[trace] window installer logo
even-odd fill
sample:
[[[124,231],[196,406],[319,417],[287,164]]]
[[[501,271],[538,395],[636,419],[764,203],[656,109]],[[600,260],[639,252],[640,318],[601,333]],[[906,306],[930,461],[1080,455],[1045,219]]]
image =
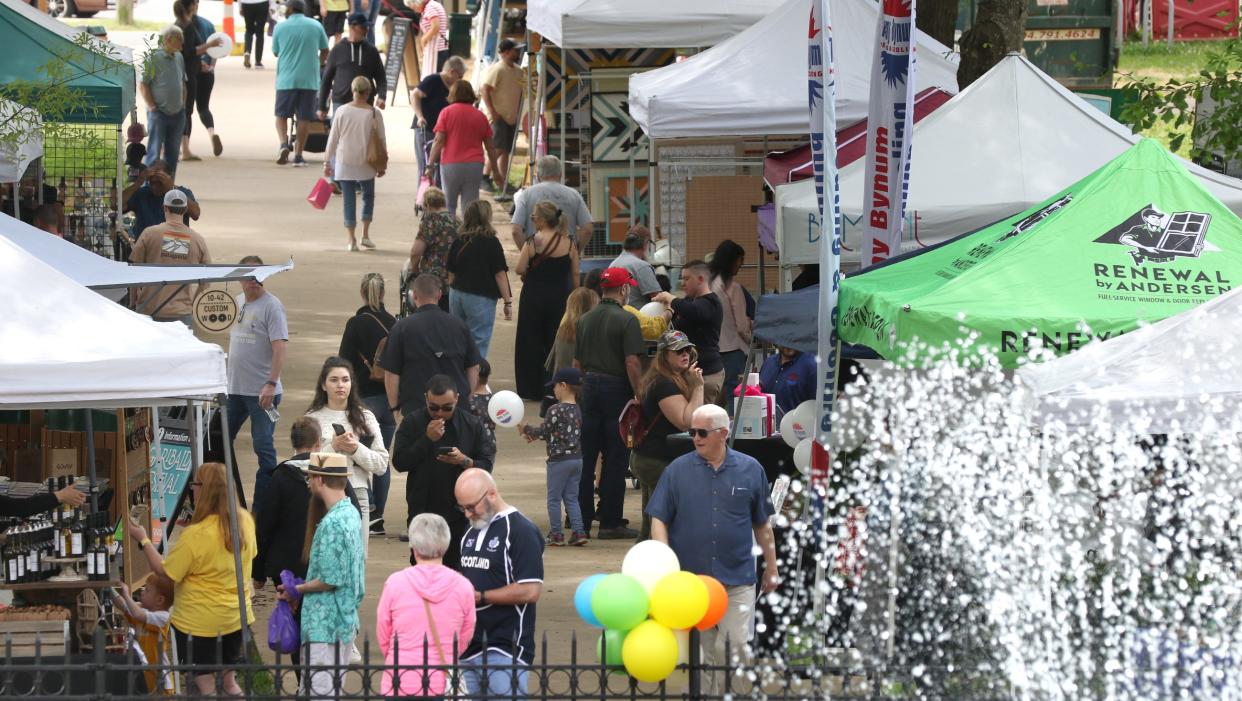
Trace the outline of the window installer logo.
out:
[[[1149,204],[1095,240],[1096,243],[1115,244],[1131,247],[1130,253],[1134,266],[1142,266],[1146,263],[1168,263],[1180,257],[1198,258],[1203,251],[1220,250],[1205,240],[1211,221],[1211,214],[1195,212],[1177,212],[1167,214],[1153,204]]]

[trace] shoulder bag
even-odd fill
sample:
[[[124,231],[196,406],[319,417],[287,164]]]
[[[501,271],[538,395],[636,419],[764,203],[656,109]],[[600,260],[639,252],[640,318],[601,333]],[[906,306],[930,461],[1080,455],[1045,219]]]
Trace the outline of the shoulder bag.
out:
[[[528,261],[528,265],[525,273],[520,276],[524,283],[528,275],[543,262],[550,257],[550,252],[556,249],[562,236],[559,230],[554,237],[549,242],[542,252],[536,254]],[[532,251],[534,244],[534,237],[532,236],[528,242],[532,247]]]
[[[379,131],[381,118],[377,109],[372,107],[373,120],[367,143],[366,156],[366,163],[380,174],[387,170],[388,156],[384,138]]]
[[[380,319],[372,314],[364,314],[374,320],[381,328],[384,332],[384,336],[379,342],[374,353],[373,358],[369,362],[361,353],[360,355],[363,365],[368,369],[368,378],[374,381],[383,381],[385,377],[385,371],[380,365],[380,361],[386,348],[388,337],[390,330],[382,323]]]
[[[445,675],[445,688],[443,693],[444,699],[467,699],[468,693],[463,675],[446,659],[430,605],[428,601],[421,596],[432,639],[435,648]]]

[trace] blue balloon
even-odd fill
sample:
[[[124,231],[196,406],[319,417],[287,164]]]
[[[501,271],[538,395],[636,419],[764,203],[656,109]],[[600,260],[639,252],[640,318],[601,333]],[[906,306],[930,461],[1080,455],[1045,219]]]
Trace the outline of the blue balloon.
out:
[[[604,627],[593,612],[591,602],[592,595],[596,587],[607,575],[603,574],[594,574],[582,581],[577,588],[574,597],[574,606],[580,617],[589,625],[600,628]]]

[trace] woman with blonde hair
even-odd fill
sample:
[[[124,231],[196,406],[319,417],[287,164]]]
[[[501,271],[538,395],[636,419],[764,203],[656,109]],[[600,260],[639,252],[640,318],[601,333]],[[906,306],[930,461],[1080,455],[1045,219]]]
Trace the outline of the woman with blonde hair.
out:
[[[506,321],[513,320],[512,294],[505,255],[492,223],[492,206],[487,200],[477,200],[466,206],[458,236],[448,254],[448,271],[453,276],[448,298],[450,312],[464,321],[469,329],[481,356],[487,357],[496,317],[496,301],[502,297],[504,301],[503,313]]]
[[[360,293],[364,303],[346,323],[337,355],[350,362],[355,370],[356,389],[362,404],[371,411],[379,427],[383,446],[391,446],[396,428],[395,418],[387,400],[383,377],[385,372],[378,366],[381,344],[385,344],[396,320],[384,305],[385,281],[381,274],[373,272],[363,276]],[[369,529],[371,535],[384,535],[384,515],[390,481],[390,471],[385,471],[381,474],[372,474],[372,496]]]
[[[368,103],[368,97],[372,89],[371,81],[365,76],[356,76],[351,83],[353,100],[337,109],[333,116],[331,129],[325,154],[324,176],[334,179],[341,186],[344,202],[344,223],[348,236],[347,251],[359,251],[359,246],[355,234],[357,221],[356,202],[357,191],[361,190],[363,205],[362,216],[363,228],[361,246],[371,249],[376,247],[368,235],[374,211],[375,178],[385,175],[385,170],[377,170],[368,161],[368,145],[372,139],[378,139],[383,152],[387,153],[383,118],[380,112]]]
[[[579,319],[599,303],[600,297],[595,291],[586,287],[580,287],[572,292],[567,299],[565,312],[557,329],[553,346],[544,367],[551,373],[562,367],[572,367],[575,355],[576,343],[576,326]]]
[[[531,216],[536,231],[523,245],[516,270],[524,282],[520,298],[515,350],[515,376],[517,393],[526,400],[538,401],[543,397],[547,374],[544,370],[544,363],[553,345],[569,293],[578,286],[578,268],[577,249],[568,235],[566,215],[553,201],[544,200],[535,204]]]
[[[690,426],[692,415],[704,402],[704,388],[702,371],[697,364],[697,348],[682,331],[669,330],[660,337],[654,359],[641,381],[637,394],[645,417],[655,417],[643,440],[632,450],[630,469],[641,485],[643,518],[639,541],[651,538],[651,520],[646,511],[647,504],[667,465],[684,452],[668,446],[666,439],[669,435],[687,430]]]
[[[225,695],[240,696],[242,692],[232,667],[245,662],[241,631],[243,613],[239,608],[234,536],[240,545],[241,579],[244,584],[245,624],[254,622],[251,600],[251,565],[257,551],[254,521],[234,496],[230,505],[225,465],[210,461],[199,466],[189,483],[195,506],[191,522],[180,535],[166,557],[162,557],[151,542],[145,528],[131,521],[127,524],[130,537],[137,541],[154,574],[173,580],[175,605],[171,618],[180,663],[194,666],[193,682],[199,694],[205,696]],[[229,516],[230,508],[236,512],[238,532],[234,535]],[[222,687],[217,690],[216,673],[221,673]]]

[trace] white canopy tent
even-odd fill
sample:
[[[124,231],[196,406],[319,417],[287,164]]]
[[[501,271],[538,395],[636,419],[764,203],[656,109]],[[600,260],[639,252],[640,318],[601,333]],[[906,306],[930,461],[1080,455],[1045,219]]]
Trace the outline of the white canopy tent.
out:
[[[745,31],[683,62],[630,77],[629,102],[631,115],[650,138],[793,135],[809,133],[806,89],[808,19],[812,0],[789,0]],[[879,6],[872,0],[833,0],[831,5],[836,69],[836,108],[839,128],[867,118]],[[921,32],[916,32],[917,54],[916,90],[934,86],[956,94],[957,57],[950,49]]]
[[[1021,56],[1012,55],[916,125],[907,214],[905,250],[931,245],[984,226],[1043,200],[1099,168],[1139,141],[1140,137],[1072,93]],[[812,180],[775,187],[776,225],[783,266],[818,262],[818,205]],[[863,229],[861,218],[866,163],[860,160],[841,169],[839,177],[844,228],[843,263],[859,263]],[[1242,216],[1242,182],[1187,162],[1183,163],[1209,191],[1233,211]]]
[[[712,46],[739,33],[772,11],[772,0],[629,0],[529,0],[527,12],[527,27],[557,46],[564,48],[675,48]]]
[[[156,322],[113,303],[82,286],[6,238],[0,236],[0,304],[7,310],[0,320],[0,409],[43,408],[113,408],[181,403],[187,398],[213,396],[226,391],[225,353],[216,345],[199,341],[184,324]]]
[[[9,216],[0,215],[0,240],[14,244],[82,286],[97,290],[122,289],[132,287],[174,284],[190,284],[253,278],[260,282],[278,273],[293,269],[294,265],[292,259],[283,264],[258,266],[237,264],[172,266],[168,265],[137,265],[106,259],[63,239],[53,236]]]
[[[17,144],[0,145],[0,183],[12,183],[19,180],[31,162],[43,156],[43,144],[41,132],[34,131]],[[31,118],[37,122],[40,118],[30,109],[0,97],[0,123],[8,120],[17,114],[24,112],[29,113]]]
[[[1206,422],[1215,419],[1226,429],[1242,409],[1242,358],[1238,345],[1242,336],[1242,289],[1235,289],[1193,309],[1117,337],[1092,343],[1072,354],[1017,370],[1016,377],[1032,392],[1037,414],[1044,420],[1059,420],[1069,424],[1088,421],[1100,411],[1122,423],[1141,413],[1145,431],[1153,433],[1200,430]]]

